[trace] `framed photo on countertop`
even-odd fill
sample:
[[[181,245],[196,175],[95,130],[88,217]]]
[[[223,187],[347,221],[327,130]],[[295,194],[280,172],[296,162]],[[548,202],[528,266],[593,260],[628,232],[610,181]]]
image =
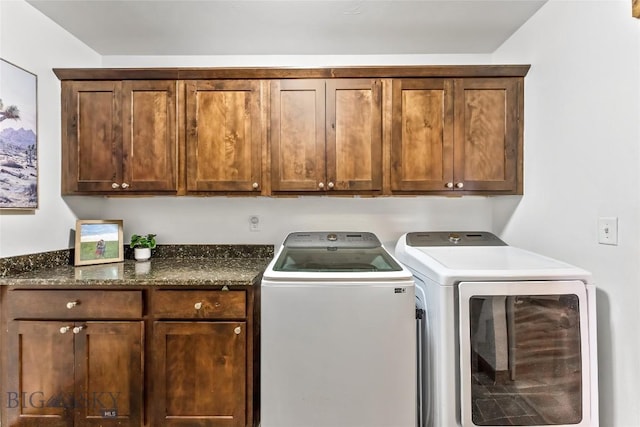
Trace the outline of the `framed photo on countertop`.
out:
[[[76,220],[75,245],[75,251],[74,264],[77,266],[81,265],[111,263],[124,261],[123,234],[123,220]]]

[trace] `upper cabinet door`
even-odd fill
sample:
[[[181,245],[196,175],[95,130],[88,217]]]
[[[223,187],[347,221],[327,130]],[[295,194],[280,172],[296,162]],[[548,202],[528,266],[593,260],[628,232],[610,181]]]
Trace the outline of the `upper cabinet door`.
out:
[[[326,178],[328,190],[378,191],[382,186],[382,104],[381,81],[373,79],[336,79],[326,81],[326,112],[327,116],[326,127]]]
[[[453,85],[451,80],[435,79],[397,79],[393,81],[392,110],[391,191],[447,191],[453,180]]]
[[[321,191],[325,189],[325,80],[280,80],[271,82],[271,128],[270,132],[272,191]]]
[[[175,191],[177,180],[176,108],[176,81],[124,81],[123,86],[123,97],[125,101],[122,106],[124,119],[123,146],[123,159],[124,177],[123,186],[130,191]]]
[[[63,86],[63,122],[62,181],[63,193],[93,191],[110,192],[121,187],[123,181],[122,162],[122,129],[120,95],[121,82],[111,81],[80,81],[78,82],[66,82]]]
[[[455,138],[456,142],[454,167],[455,173],[454,179],[456,188],[471,191],[504,191],[514,194],[523,191],[518,186],[521,182],[517,175],[521,169],[518,150],[522,136],[522,131],[519,112],[521,108],[519,97],[522,78],[466,78],[455,80]]]
[[[175,191],[177,186],[176,101],[176,81],[79,81],[63,83],[62,186],[63,194],[90,192],[100,193],[153,192]]]
[[[186,84],[187,191],[244,191],[259,191],[261,187],[261,163],[262,123],[260,119],[260,82],[251,80],[214,80],[210,81],[191,81]]]

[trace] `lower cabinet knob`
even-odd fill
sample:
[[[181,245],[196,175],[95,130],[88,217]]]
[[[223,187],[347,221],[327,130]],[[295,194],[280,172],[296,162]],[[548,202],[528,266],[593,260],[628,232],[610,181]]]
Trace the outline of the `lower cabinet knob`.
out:
[[[59,331],[62,334],[64,334],[70,330],[72,328],[69,326],[64,326],[60,328]]]
[[[122,187],[123,189],[127,189],[130,185],[125,182],[123,184],[122,182]]]
[[[323,182],[320,182],[318,185],[319,188],[322,189],[323,189],[325,185],[324,184]]]
[[[200,310],[202,307],[202,302],[198,302],[194,304],[194,307],[196,310]]]
[[[329,182],[327,186],[328,186],[329,189],[333,189],[334,188],[334,184],[333,182]]]
[[[258,189],[259,188],[259,184],[256,182],[255,181],[252,185],[253,190],[254,189]]]
[[[114,182],[113,184],[112,182],[112,188],[115,189],[119,188],[120,186],[119,184]]]
[[[454,184],[451,182],[447,182],[445,186],[450,189],[454,187]]]
[[[71,309],[78,305],[78,301],[69,301],[68,303],[67,301],[66,307],[67,309]]]
[[[464,184],[461,182],[459,182],[455,185],[457,186],[455,187],[460,189],[464,187]]]
[[[241,331],[241,326],[240,328],[239,326],[235,328],[234,331],[235,334],[238,335],[240,334],[242,330]]]
[[[73,333],[76,334],[77,334],[85,328],[82,326],[77,326],[73,328]]]

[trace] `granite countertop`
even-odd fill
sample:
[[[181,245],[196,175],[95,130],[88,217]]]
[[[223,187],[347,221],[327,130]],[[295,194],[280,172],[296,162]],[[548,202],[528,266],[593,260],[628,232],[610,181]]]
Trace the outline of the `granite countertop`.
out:
[[[138,262],[128,258],[123,262],[92,265],[76,266],[70,265],[69,258],[61,257],[59,253],[52,253],[41,256],[35,260],[31,257],[18,260],[22,264],[37,264],[42,267],[32,269],[28,268],[0,276],[0,286],[130,286],[151,285],[192,286],[196,285],[223,286],[250,286],[257,283],[273,254],[273,247],[249,246],[194,246],[164,247],[154,253],[150,261]],[[16,260],[10,261],[15,264]]]
[[[91,286],[156,285],[207,285],[250,286],[258,279],[268,263],[269,259],[175,259],[154,259],[144,262],[129,260],[119,263],[115,263],[74,267],[69,265],[46,268],[0,278],[0,285],[18,286],[23,285],[34,286],[53,285],[80,286],[87,285]]]

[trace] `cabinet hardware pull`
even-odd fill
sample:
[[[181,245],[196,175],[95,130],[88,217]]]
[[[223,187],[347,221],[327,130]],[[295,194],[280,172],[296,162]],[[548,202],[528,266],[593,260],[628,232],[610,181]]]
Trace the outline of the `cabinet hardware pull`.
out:
[[[119,184],[114,182],[113,184],[112,182],[112,188],[115,189],[119,188],[120,186]]]
[[[68,303],[67,301],[66,307],[67,309],[71,309],[78,305],[79,302],[77,301],[69,301]]]
[[[461,182],[459,182],[455,185],[457,186],[455,187],[460,189],[464,187],[464,184]]]
[[[227,285],[224,285],[222,289],[220,290],[225,291],[229,291],[229,289]]]
[[[449,182],[445,184],[446,188],[450,188],[450,189],[454,187],[452,186],[454,186],[452,182]]]
[[[253,190],[254,189],[258,189],[259,188],[259,184],[256,182],[255,181],[252,185]]]
[[[125,189],[129,188],[130,185],[125,182],[122,183],[122,188]]]
[[[198,302],[194,304],[194,307],[196,310],[200,310],[202,307],[202,302]]]
[[[240,328],[239,326],[235,328],[234,331],[235,334],[238,335],[240,334],[242,330],[241,331],[241,326]]]
[[[322,189],[324,188],[324,183],[322,182],[321,181],[318,185],[319,188]]]
[[[328,186],[329,189],[333,189],[334,187],[334,183],[330,181],[327,186]]]
[[[77,334],[85,328],[82,326],[77,326],[73,328],[73,333],[76,334]]]
[[[70,330],[72,328],[69,326],[64,326],[60,328],[59,331],[62,334],[64,334]]]

